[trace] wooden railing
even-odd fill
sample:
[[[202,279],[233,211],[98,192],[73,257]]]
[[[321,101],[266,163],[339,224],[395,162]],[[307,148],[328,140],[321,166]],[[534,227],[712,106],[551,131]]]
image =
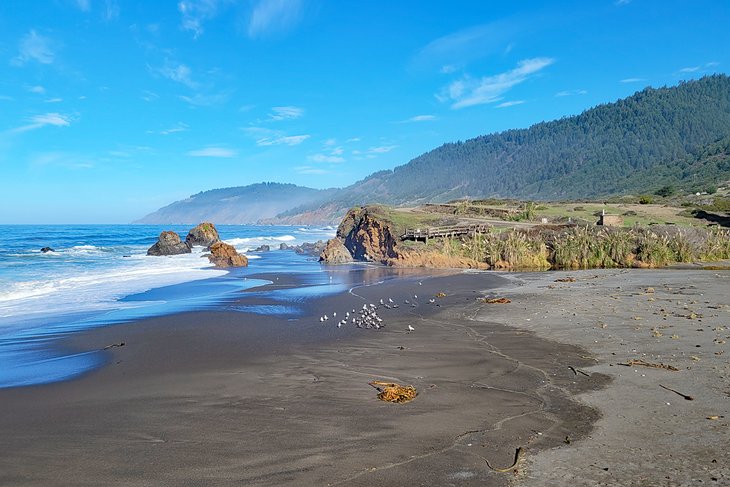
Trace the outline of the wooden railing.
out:
[[[467,225],[461,225],[437,227],[430,227],[423,229],[406,229],[404,233],[401,237],[402,240],[423,240],[427,242],[429,238],[436,238],[451,237],[463,235],[473,235],[479,233],[488,233],[490,225],[485,224],[471,224]]]

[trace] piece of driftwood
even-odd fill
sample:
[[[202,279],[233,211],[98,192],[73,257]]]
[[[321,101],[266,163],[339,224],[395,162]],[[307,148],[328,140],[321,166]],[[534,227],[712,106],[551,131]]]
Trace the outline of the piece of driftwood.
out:
[[[497,468],[491,465],[489,461],[485,458],[485,462],[490,469],[496,472],[504,473],[511,472],[517,465],[521,456],[522,448],[518,447],[515,452],[515,456],[514,459],[513,464],[508,467],[502,468]]]
[[[499,298],[484,298],[483,301],[484,302],[488,304],[506,304],[511,303],[511,300],[507,298],[501,297]]]
[[[636,366],[640,366],[652,368],[656,368],[663,369],[671,371],[680,371],[677,367],[661,363],[650,363],[640,359],[632,359],[624,363],[619,363],[616,365],[621,365],[629,367]]]
[[[105,350],[116,347],[122,347],[126,344],[124,342],[120,342],[120,343],[111,344],[104,347],[103,350]]]
[[[694,400],[694,396],[687,395],[671,388],[665,386],[661,384],[659,384],[659,386],[678,395],[682,396],[685,400],[691,401]]]

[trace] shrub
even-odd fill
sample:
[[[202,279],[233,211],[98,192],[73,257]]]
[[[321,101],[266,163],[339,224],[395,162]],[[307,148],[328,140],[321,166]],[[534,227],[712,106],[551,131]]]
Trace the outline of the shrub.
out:
[[[653,199],[651,196],[647,195],[644,195],[640,196],[638,201],[640,205],[641,204],[649,204],[653,203]]]

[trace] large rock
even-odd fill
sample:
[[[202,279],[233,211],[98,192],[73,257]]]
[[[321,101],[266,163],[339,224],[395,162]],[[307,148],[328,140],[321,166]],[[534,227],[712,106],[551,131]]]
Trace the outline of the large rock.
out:
[[[380,217],[373,214],[368,207],[350,210],[337,229],[337,237],[344,241],[344,245],[355,260],[378,262],[386,264],[391,260],[398,258],[397,241],[392,229],[392,223]]]
[[[220,241],[211,244],[210,249],[211,253],[208,257],[211,263],[220,268],[233,267],[243,267],[248,266],[248,260],[246,256],[239,254],[233,246]]]
[[[185,242],[191,249],[194,246],[202,246],[208,248],[216,242],[220,241],[219,235],[214,225],[209,222],[204,222],[191,229],[186,237]]]
[[[333,238],[328,241],[324,249],[321,253],[319,258],[320,262],[324,262],[330,264],[342,264],[352,262],[353,260],[352,256],[341,240],[337,238]]]
[[[160,235],[158,241],[151,247],[147,250],[147,255],[158,256],[173,255],[189,253],[191,252],[190,247],[184,242],[182,242],[178,234],[172,231],[163,231]]]

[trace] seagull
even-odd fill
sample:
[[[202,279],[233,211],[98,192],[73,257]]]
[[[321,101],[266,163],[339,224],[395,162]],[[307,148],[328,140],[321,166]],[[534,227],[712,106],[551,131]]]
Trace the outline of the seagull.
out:
[[[418,297],[415,293],[414,295],[414,299],[417,299]]]
[[[409,333],[410,332],[411,332],[415,330],[411,325],[408,325],[407,329]]]
[[[409,300],[407,299],[405,299],[404,302],[406,304],[410,304]]]
[[[329,319],[327,315],[325,314],[323,318],[325,319],[323,320],[328,320]]]
[[[384,303],[383,299],[381,298],[379,302],[382,306]]]
[[[324,317],[320,317],[320,322],[324,322]]]
[[[429,299],[429,303],[433,304],[435,301],[435,299],[431,298],[433,299]]]
[[[333,317],[336,317],[337,315],[337,313],[335,312],[333,312]]]
[[[389,303],[393,303],[394,301],[390,298],[388,299]]]

